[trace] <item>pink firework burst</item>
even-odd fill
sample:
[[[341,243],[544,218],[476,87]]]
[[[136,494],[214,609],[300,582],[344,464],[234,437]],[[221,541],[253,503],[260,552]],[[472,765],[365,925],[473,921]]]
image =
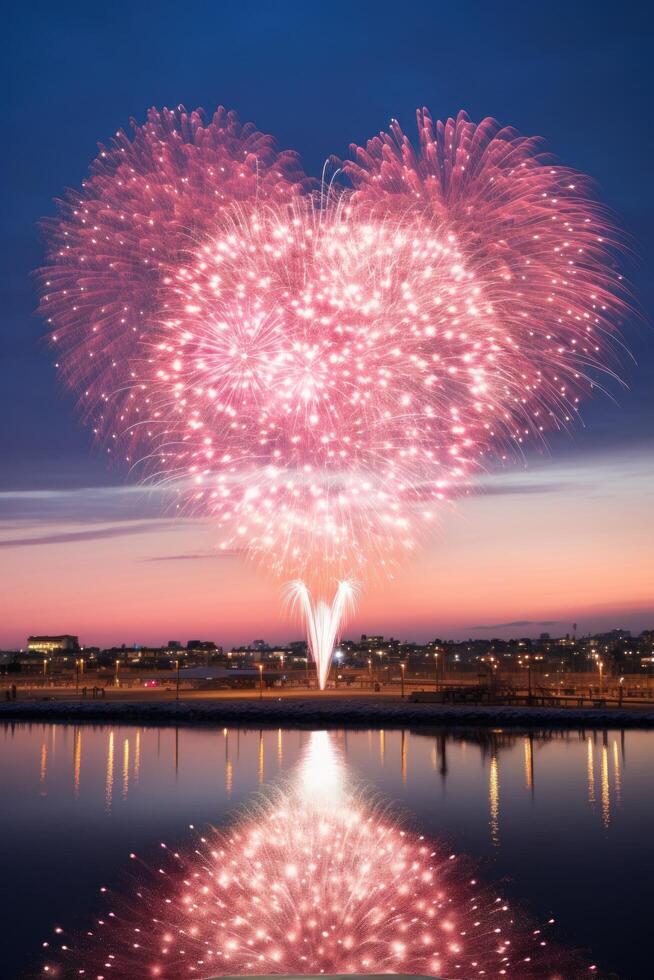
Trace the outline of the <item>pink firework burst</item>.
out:
[[[577,412],[579,401],[609,369],[616,330],[628,309],[628,297],[616,262],[621,237],[604,209],[591,196],[589,178],[560,165],[543,152],[539,139],[527,138],[489,118],[476,125],[461,111],[456,118],[434,123],[427,108],[417,112],[419,147],[416,151],[395,120],[389,133],[381,133],[363,147],[351,146],[353,158],[342,166],[354,188],[353,205],[369,204],[379,214],[419,214],[443,229],[464,257],[466,269],[477,283],[485,307],[507,351],[496,363],[507,370],[498,383],[497,419],[508,424],[510,437],[519,443],[550,428],[568,424]]]
[[[83,188],[61,201],[59,218],[47,224],[48,263],[43,275],[42,309],[52,329],[62,380],[75,390],[100,439],[143,477],[173,487],[187,505],[216,519],[222,546],[253,552],[278,573],[308,579],[320,588],[337,578],[359,577],[413,548],[447,499],[490,457],[511,454],[527,438],[568,423],[608,362],[612,338],[626,305],[621,279],[614,266],[615,231],[588,194],[587,181],[544,157],[537,144],[487,120],[476,127],[464,115],[434,127],[427,112],[419,113],[420,149],[416,152],[396,124],[342,165],[351,187],[319,192],[302,173],[295,154],[276,152],[270,140],[220,108],[210,122],[181,110],[150,113],[146,124],[101,151]]]

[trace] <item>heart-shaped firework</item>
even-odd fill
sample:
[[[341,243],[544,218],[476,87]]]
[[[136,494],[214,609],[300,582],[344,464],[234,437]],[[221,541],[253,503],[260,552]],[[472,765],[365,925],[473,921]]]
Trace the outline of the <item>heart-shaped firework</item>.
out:
[[[613,255],[617,235],[587,193],[586,180],[544,158],[535,143],[488,120],[476,127],[464,115],[434,127],[427,112],[419,113],[420,152],[415,152],[396,124],[343,165],[349,186],[320,188],[302,174],[295,154],[276,152],[271,141],[220,108],[208,124],[200,113],[150,111],[147,123],[102,149],[81,192],[69,192],[46,229],[49,247],[41,302],[59,352],[58,367],[65,383],[79,391],[83,410],[111,452],[121,456],[145,478],[172,485],[189,505],[213,516],[220,531],[222,547],[254,552],[279,573],[308,580],[317,594],[336,579],[360,577],[411,549],[440,506],[489,455],[505,455],[526,438],[570,421],[598,369],[605,369],[610,338],[627,302]],[[339,623],[331,617],[320,654],[310,640],[324,687]],[[299,589],[309,628],[330,607]]]

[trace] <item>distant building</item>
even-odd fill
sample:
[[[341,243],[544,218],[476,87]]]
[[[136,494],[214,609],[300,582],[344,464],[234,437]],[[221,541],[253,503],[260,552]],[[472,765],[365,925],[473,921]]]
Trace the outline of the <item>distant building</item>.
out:
[[[193,640],[188,640],[186,648],[188,652],[198,652],[215,653],[218,649],[214,641],[203,641],[195,639]]]
[[[73,653],[78,652],[80,648],[78,636],[72,635],[62,635],[54,636],[42,635],[40,636],[29,636],[27,642],[27,650],[29,653],[52,654]]]
[[[594,634],[594,637],[598,642],[608,644],[625,640],[631,639],[631,632],[629,629],[619,628],[615,628],[607,632]]]

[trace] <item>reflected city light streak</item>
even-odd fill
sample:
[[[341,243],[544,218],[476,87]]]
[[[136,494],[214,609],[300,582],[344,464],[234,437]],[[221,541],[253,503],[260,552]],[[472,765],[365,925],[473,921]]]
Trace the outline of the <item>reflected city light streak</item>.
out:
[[[110,730],[108,738],[108,745],[106,769],[105,790],[105,807],[107,811],[111,813],[113,792],[114,770],[114,731]]]
[[[524,737],[524,767],[526,788],[533,793],[534,787],[534,771],[533,748],[533,737],[529,735]]]
[[[614,784],[616,801],[617,806],[620,806],[622,799],[621,793],[622,793],[621,771],[619,750],[617,741],[614,738],[613,745]]]
[[[134,784],[138,785],[140,777],[141,757],[141,729],[137,729],[135,736],[135,744],[134,761],[133,774]]]
[[[45,783],[47,772],[47,757],[48,751],[46,742],[44,741],[41,746],[39,780],[41,784]]]
[[[77,727],[74,734],[73,769],[73,778],[74,796],[76,799],[79,795],[80,787],[81,759],[82,753],[82,731],[81,727]]]
[[[233,771],[229,753],[229,732],[227,728],[223,728],[225,766],[225,790],[228,797],[231,795],[233,784]]]
[[[595,778],[594,759],[593,744],[591,736],[588,736],[587,743],[587,771],[588,793],[588,802],[593,805],[596,803],[595,793]]]
[[[125,738],[123,742],[123,758],[122,781],[122,796],[124,800],[127,797],[129,788],[129,770],[130,750],[129,739]]]
[[[259,731],[258,754],[258,780],[260,785],[264,782],[265,774],[265,752],[263,732]]]
[[[494,753],[491,758],[489,770],[489,782],[490,830],[491,840],[494,846],[499,846],[500,841],[499,834],[499,801],[500,787],[499,772],[497,756]]]
[[[601,800],[602,822],[605,828],[608,828],[610,823],[610,795],[609,772],[609,761],[608,746],[604,740],[602,747],[601,756],[601,776],[600,780],[601,790]]]

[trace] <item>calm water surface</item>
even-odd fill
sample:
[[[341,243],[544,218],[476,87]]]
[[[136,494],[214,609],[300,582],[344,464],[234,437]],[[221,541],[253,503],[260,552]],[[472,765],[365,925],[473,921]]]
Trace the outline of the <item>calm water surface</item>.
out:
[[[558,940],[586,952],[601,968],[627,980],[652,977],[651,883],[654,872],[654,732],[559,732],[550,737],[491,732],[417,734],[407,731],[335,731],[329,736],[352,775],[383,800],[393,802],[409,827],[477,860],[484,880],[502,883],[502,889],[540,921],[555,916]],[[189,824],[227,826],[240,805],[249,805],[261,790],[282,782],[298,767],[312,733],[293,730],[211,730],[45,725],[6,725],[0,729],[0,858],[0,919],[4,950],[0,975],[7,980],[35,975],[42,965],[41,942],[52,938],[55,925],[82,929],[103,909],[99,886],[119,887],[132,851],[155,862],[160,840],[182,847],[189,844]]]

